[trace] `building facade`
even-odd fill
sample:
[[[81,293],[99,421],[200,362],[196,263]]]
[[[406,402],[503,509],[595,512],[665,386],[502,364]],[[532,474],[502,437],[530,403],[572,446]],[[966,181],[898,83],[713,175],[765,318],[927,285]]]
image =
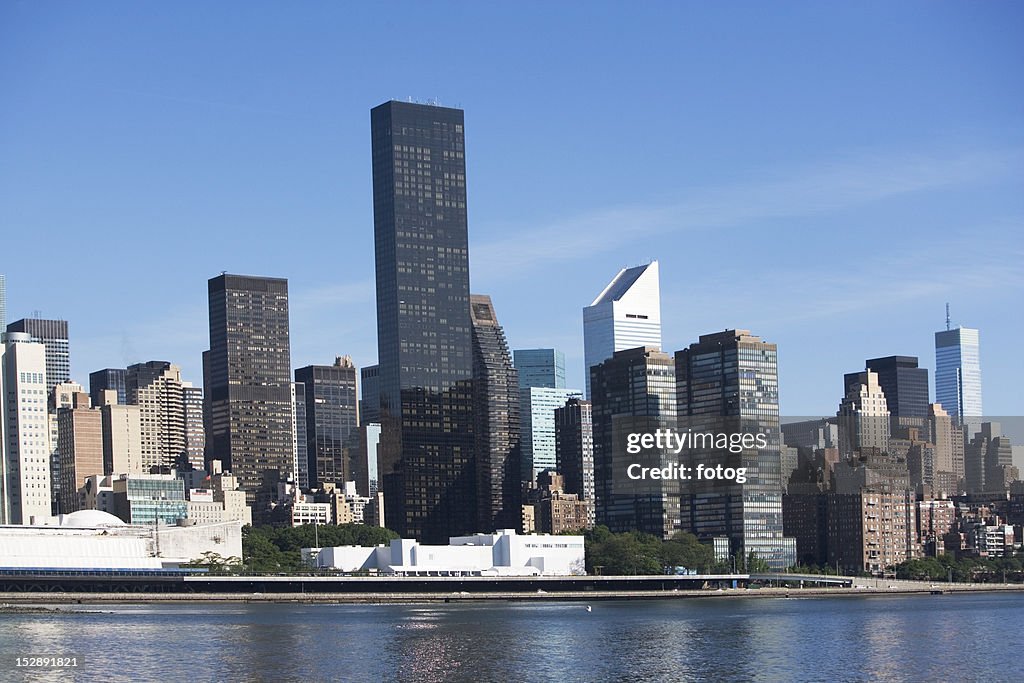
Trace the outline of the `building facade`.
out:
[[[54,386],[60,383],[70,381],[70,351],[68,322],[63,320],[52,320],[32,318],[17,320],[7,325],[7,333],[13,332],[29,334],[33,340],[43,344],[45,348],[47,377],[47,396],[53,391]]]
[[[643,346],[658,348],[662,346],[661,329],[659,266],[656,260],[646,265],[622,269],[583,312],[584,345],[586,388],[586,397],[591,398],[591,368],[611,357],[615,352]]]
[[[577,495],[579,500],[589,503],[587,525],[593,527],[595,520],[594,498],[595,494],[594,467],[593,419],[591,402],[573,396],[567,400],[564,406],[555,410],[556,469],[563,476],[564,493]]]
[[[915,418],[924,418],[928,416],[929,396],[928,369],[918,367],[918,358],[910,356],[890,356],[866,360],[866,369],[876,374],[878,384],[887,401],[887,407],[892,417]],[[845,374],[845,393],[849,393],[853,386],[862,381],[862,372]]]
[[[940,404],[958,424],[977,422],[983,416],[982,383],[980,361],[980,335],[977,329],[960,327],[935,333],[936,364],[935,381],[936,402]],[[968,439],[974,434],[965,434]]]
[[[187,456],[186,427],[186,411],[180,367],[165,361],[151,361],[129,366],[126,372],[126,400],[129,405],[138,405],[140,414],[140,433],[142,448],[142,467],[145,472],[167,472],[179,466],[182,459]]]
[[[877,373],[868,370],[856,374],[840,404],[837,414],[839,425],[840,451],[842,455],[847,456],[862,448],[876,448],[884,451],[888,449],[890,438],[890,413],[887,406],[887,398],[879,385]]]
[[[278,482],[284,480],[292,469],[294,455],[288,295],[288,283],[285,279],[224,274],[209,280],[210,350],[204,354],[204,379],[206,418],[206,461],[219,460],[236,476],[258,522],[276,496]]]
[[[82,393],[74,394],[72,406],[59,408],[57,412],[58,430],[58,449],[60,460],[59,514],[67,514],[84,508],[84,504],[79,495],[79,490],[85,483],[87,477],[104,474],[102,414],[100,409],[91,407],[88,394]]]
[[[305,385],[305,421],[306,449],[310,473],[308,487],[317,488],[327,483],[342,485],[351,478],[351,462],[358,448],[358,426],[359,422],[357,392],[358,371],[349,356],[337,357],[333,365],[311,365],[295,370],[295,381]]]
[[[431,543],[474,530],[476,523],[476,489],[472,402],[472,363],[464,116],[462,110],[390,100],[371,111],[371,128],[380,414],[382,433],[379,457],[387,508],[387,526],[405,536]]]
[[[97,406],[101,405],[101,397],[104,391],[113,389],[116,393],[116,403],[123,405],[127,404],[126,379],[127,370],[122,368],[107,368],[89,373],[89,392],[92,405]]]
[[[545,470],[557,468],[557,457],[555,435],[555,411],[563,406],[570,398],[582,396],[578,389],[525,387],[520,389],[520,427],[522,443],[521,468],[521,478],[527,482],[534,481],[539,473]]]
[[[99,407],[102,419],[103,464],[103,473],[107,475],[139,474],[143,472],[141,425],[141,413],[138,405],[124,405],[117,402],[116,390],[110,389],[101,393]]]
[[[48,411],[48,388],[46,347],[26,332],[9,332],[3,335],[4,343],[3,352],[0,356],[0,424],[3,428],[0,449],[0,524],[30,524],[33,517],[49,517],[51,513],[51,441]]]
[[[613,532],[640,531],[667,539],[679,528],[680,487],[678,481],[658,480],[631,481],[627,476],[628,467],[636,462],[650,468],[668,465],[672,456],[666,449],[649,448],[637,453],[627,452],[627,435],[635,433],[655,433],[658,429],[675,428],[676,394],[675,370],[671,357],[655,348],[640,347],[616,352],[612,357],[591,368],[592,413],[595,485],[596,523],[608,526]]]
[[[691,450],[693,465],[723,463],[746,468],[746,483],[711,482],[707,485],[695,486],[684,496],[681,527],[703,539],[728,537],[731,554],[747,557],[752,553],[775,569],[785,569],[796,562],[796,545],[794,539],[784,535],[782,512],[783,491],[778,391],[777,347],[744,330],[729,330],[719,333],[700,336],[698,342],[675,354],[679,424],[677,429],[710,430],[763,438],[764,447],[744,448],[738,454],[717,449]]]
[[[518,526],[521,502],[520,457],[519,384],[503,329],[499,323],[490,296],[470,295],[473,353],[473,406],[476,464],[477,519],[476,530],[482,533]]]
[[[532,387],[543,388],[565,388],[565,357],[563,352],[556,349],[546,348],[538,349],[518,349],[513,351],[513,357],[514,365],[518,373],[519,383],[520,388]]]
[[[201,470],[205,468],[205,446],[204,403],[202,387],[194,387],[191,382],[182,382],[182,394],[184,406],[185,434],[185,459],[190,467],[195,470]]]

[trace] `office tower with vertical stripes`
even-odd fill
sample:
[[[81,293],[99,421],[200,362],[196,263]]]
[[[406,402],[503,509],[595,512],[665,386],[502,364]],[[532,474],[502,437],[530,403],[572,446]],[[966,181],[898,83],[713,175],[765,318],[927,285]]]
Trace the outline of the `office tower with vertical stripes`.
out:
[[[260,524],[269,516],[269,505],[276,498],[277,486],[293,470],[294,444],[290,350],[288,281],[280,278],[223,274],[208,281],[210,332],[210,349],[203,355],[207,441],[206,445],[207,463],[215,458],[235,475],[253,511],[254,521]]]
[[[980,339],[979,330],[964,327],[935,332],[936,365],[935,378],[936,402],[940,404],[953,419],[959,423],[976,422],[980,425],[980,419],[983,415],[981,368],[980,363]],[[969,438],[973,435],[965,435]]]

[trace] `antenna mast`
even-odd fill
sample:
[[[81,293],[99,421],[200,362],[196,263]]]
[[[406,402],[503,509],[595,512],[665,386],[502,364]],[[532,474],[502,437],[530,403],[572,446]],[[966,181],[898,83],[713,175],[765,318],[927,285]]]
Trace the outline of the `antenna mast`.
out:
[[[951,328],[950,307],[948,302],[946,304],[946,329],[948,332]]]

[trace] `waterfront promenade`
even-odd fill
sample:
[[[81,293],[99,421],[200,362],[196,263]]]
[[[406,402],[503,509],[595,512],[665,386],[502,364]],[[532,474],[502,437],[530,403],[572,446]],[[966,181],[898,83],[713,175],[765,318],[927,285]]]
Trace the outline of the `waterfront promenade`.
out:
[[[242,603],[364,604],[453,603],[487,601],[521,601],[526,602],[573,601],[695,599],[850,597],[967,593],[1024,592],[1023,584],[971,583],[935,583],[850,577],[855,585],[848,587],[789,587],[676,589],[658,590],[643,589],[573,590],[547,591],[542,588],[531,590],[441,591],[380,591],[355,593],[283,592],[132,593],[126,592],[0,592],[0,607],[23,605],[60,605],[130,603],[188,603],[193,602]]]

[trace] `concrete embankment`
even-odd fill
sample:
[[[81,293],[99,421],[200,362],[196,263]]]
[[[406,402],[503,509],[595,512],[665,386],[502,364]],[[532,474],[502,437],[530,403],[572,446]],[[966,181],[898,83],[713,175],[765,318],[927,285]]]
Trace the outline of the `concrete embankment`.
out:
[[[605,600],[735,598],[802,598],[916,595],[937,595],[979,592],[1024,592],[1024,584],[926,584],[914,582],[900,582],[873,586],[859,586],[852,588],[777,588],[706,590],[638,591],[483,592],[381,593],[340,594],[314,593],[153,593],[142,594],[120,593],[0,593],[0,612],[18,609],[17,605],[72,605],[182,603],[274,603],[343,604],[468,603],[482,601],[571,601],[592,602]]]

